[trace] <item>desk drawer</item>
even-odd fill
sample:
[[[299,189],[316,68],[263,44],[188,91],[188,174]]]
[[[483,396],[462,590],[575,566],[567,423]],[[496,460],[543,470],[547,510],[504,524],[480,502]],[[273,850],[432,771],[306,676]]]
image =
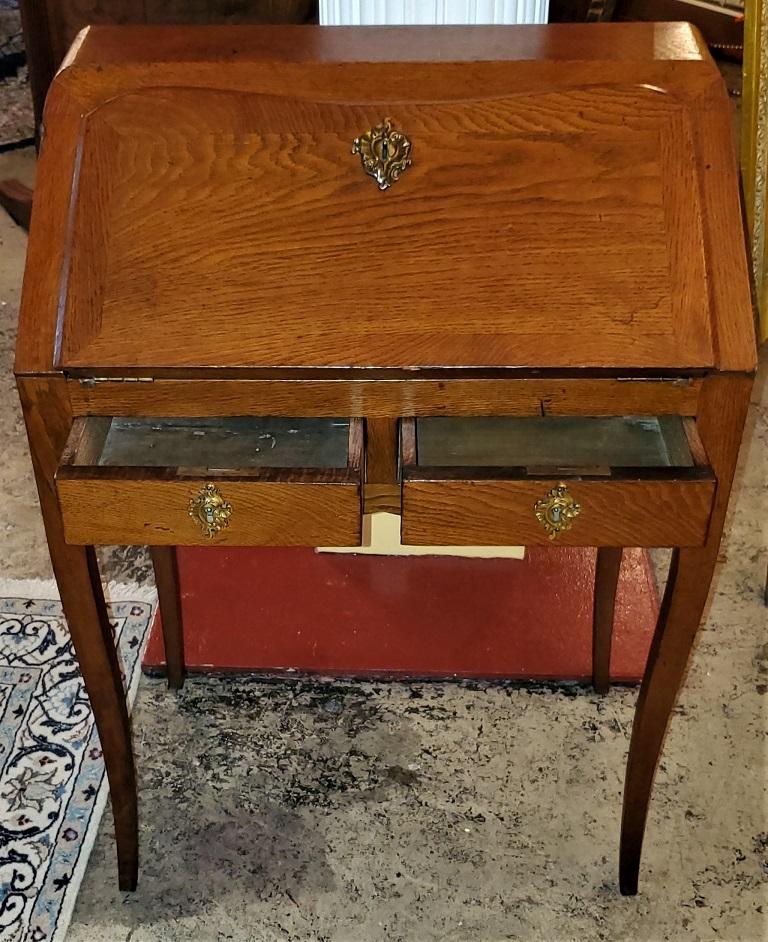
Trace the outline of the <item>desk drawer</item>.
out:
[[[446,418],[404,419],[401,426],[402,502],[402,540],[408,544],[457,545],[557,544],[575,546],[695,546],[705,542],[716,484],[692,419],[635,417],[571,418]]]
[[[242,417],[197,419],[90,417],[76,419],[55,480],[68,543],[93,544],[357,545],[361,532],[362,422],[358,419],[307,419]]]

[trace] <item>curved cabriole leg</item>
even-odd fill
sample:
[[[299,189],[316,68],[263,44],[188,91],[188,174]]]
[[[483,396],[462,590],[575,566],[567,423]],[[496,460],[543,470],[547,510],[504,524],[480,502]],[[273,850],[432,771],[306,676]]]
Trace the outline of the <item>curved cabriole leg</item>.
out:
[[[601,547],[597,549],[593,618],[593,687],[598,694],[606,694],[610,686],[610,662],[616,593],[623,551],[621,547]]]
[[[116,837],[120,890],[136,889],[138,869],[138,830],[136,778],[126,697],[112,631],[105,603],[94,548],[65,544],[54,480],[59,459],[72,423],[65,381],[61,377],[43,378],[19,378],[19,387],[50,554],[64,612],[98,730],[109,783]]]
[[[138,875],[138,825],[137,788],[130,726],[125,691],[112,628],[104,598],[94,547],[85,547],[84,551],[90,591],[90,597],[78,562],[76,572],[69,566],[63,582],[58,580],[62,601],[62,606],[75,646],[100,738],[109,783],[117,848],[119,887],[124,891],[136,890]],[[93,643],[98,629],[101,644]]]
[[[638,888],[638,877],[644,832],[653,780],[670,716],[681,684],[708,593],[716,556],[697,549],[676,549],[673,554],[668,580],[637,706],[633,727],[626,775],[620,853],[620,888],[623,895],[634,895]]]
[[[706,603],[715,567],[752,384],[751,376],[740,374],[710,374],[704,381],[698,403],[697,428],[717,481],[717,487],[707,540],[705,546],[675,550],[635,714],[626,773],[620,852],[620,890],[625,896],[637,893],[641,853],[651,791],[667,728]]]
[[[165,649],[168,686],[172,689],[179,689],[183,686],[185,675],[185,657],[176,547],[172,546],[149,547],[154,569]]]

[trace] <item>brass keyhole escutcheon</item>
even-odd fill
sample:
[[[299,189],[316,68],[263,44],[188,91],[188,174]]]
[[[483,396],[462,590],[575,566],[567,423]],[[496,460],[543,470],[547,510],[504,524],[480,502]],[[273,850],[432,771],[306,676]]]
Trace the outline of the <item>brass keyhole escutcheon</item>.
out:
[[[542,498],[537,501],[534,506],[534,514],[547,532],[549,540],[555,540],[560,533],[570,529],[582,509],[569,493],[565,484],[561,482],[554,487]]]
[[[363,170],[374,178],[380,190],[387,190],[411,164],[411,141],[402,133],[393,129],[391,118],[385,118],[381,124],[372,128],[353,141],[352,154],[359,154]]]
[[[232,507],[213,483],[207,483],[201,489],[189,502],[188,512],[189,516],[196,520],[205,536],[211,538],[229,525],[229,520],[232,514]]]

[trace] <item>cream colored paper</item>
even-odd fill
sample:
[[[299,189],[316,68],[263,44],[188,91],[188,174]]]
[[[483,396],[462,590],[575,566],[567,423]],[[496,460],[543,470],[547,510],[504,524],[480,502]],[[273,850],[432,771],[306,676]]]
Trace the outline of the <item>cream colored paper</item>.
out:
[[[505,558],[523,560],[525,547],[515,546],[420,546],[403,545],[400,540],[400,516],[392,513],[380,512],[373,514],[365,515],[363,519],[363,545],[358,547],[319,547],[316,552],[369,555],[396,556],[431,556],[435,555],[474,558]]]

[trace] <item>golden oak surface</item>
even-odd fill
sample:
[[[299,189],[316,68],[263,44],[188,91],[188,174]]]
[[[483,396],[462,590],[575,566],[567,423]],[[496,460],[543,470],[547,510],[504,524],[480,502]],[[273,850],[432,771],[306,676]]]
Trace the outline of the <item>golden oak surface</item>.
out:
[[[161,28],[126,29],[120,51],[112,29],[91,29],[57,80],[49,101],[42,169],[56,162],[55,189],[44,226],[33,226],[31,260],[53,236],[61,257],[39,262],[39,283],[24,298],[49,305],[43,336],[30,337],[25,308],[18,366],[21,372],[43,362],[63,369],[329,367],[750,368],[754,360],[749,299],[744,290],[745,259],[734,214],[735,174],[713,173],[733,160],[721,141],[707,163],[701,161],[700,118],[722,119],[728,106],[719,76],[689,27],[586,32],[575,29],[376,30],[376,44],[365,30],[343,30],[331,37],[308,27],[185,30],[185,45]],[[387,116],[412,141],[412,164],[385,193],[364,173],[351,141]],[[736,243],[726,260],[713,258],[714,236]],[[732,280],[726,311],[720,281]],[[208,62],[200,45],[210,35]]]
[[[138,818],[129,719],[92,542],[153,542],[168,647],[169,677],[177,687],[185,674],[173,545],[204,540],[188,512],[196,491],[216,484],[233,509],[230,525],[212,538],[218,543],[356,543],[364,508],[402,512],[404,542],[547,542],[538,512],[558,481],[582,509],[561,543],[598,545],[594,646],[596,687],[606,688],[614,591],[622,545],[667,544],[676,548],[638,705],[627,769],[620,860],[620,890],[635,894],[650,791],[664,736],[712,580],[755,366],[755,340],[729,105],[722,82],[697,33],[686,24],[608,24],[511,28],[93,28],[81,33],[47,99],[20,320],[16,369],[54,571],[104,749],[116,829],[120,887],[135,889],[138,870]],[[421,467],[414,428],[420,416],[516,416],[680,416],[693,463],[690,468],[541,468]],[[110,417],[350,417],[350,467],[330,472],[320,466],[265,473],[219,467],[208,454],[193,468],[104,467],[94,458]],[[385,193],[363,170],[351,142],[385,117],[410,138],[412,163]],[[77,464],[65,444],[73,433],[82,450]]]
[[[161,476],[129,479],[84,479],[60,477],[56,484],[67,542],[75,544],[166,545],[222,545],[237,546],[260,545],[358,545],[361,535],[361,502],[359,485],[348,483],[311,483],[253,482],[218,478],[222,492],[235,509],[227,528],[209,538],[201,533],[200,528],[188,513],[189,501],[212,476],[189,476],[164,481]],[[121,514],[114,513],[115,504],[120,506]]]
[[[562,477],[545,480],[404,480],[402,492],[402,530],[404,543],[435,545],[510,545],[519,541],[527,545],[553,545],[531,509],[558,481],[566,481],[570,493],[582,509],[572,528],[560,533],[553,544],[564,546],[699,546],[705,542],[715,488],[711,477],[694,480],[571,480]]]
[[[583,87],[552,93],[518,92],[512,73],[507,97],[420,104],[388,101],[386,75],[375,84],[381,103],[340,105],[283,97],[169,89],[130,94],[102,106],[86,123],[60,362],[65,367],[126,366],[141,358],[145,366],[652,366],[713,364],[698,196],[686,112],[657,91],[636,87]],[[387,115],[413,142],[413,164],[387,192],[380,192],[351,153],[351,140]],[[352,73],[348,95],[355,98],[360,80]],[[484,95],[483,73],[469,91]],[[449,74],[444,96],[457,94]],[[555,327],[568,324],[567,343]]]

